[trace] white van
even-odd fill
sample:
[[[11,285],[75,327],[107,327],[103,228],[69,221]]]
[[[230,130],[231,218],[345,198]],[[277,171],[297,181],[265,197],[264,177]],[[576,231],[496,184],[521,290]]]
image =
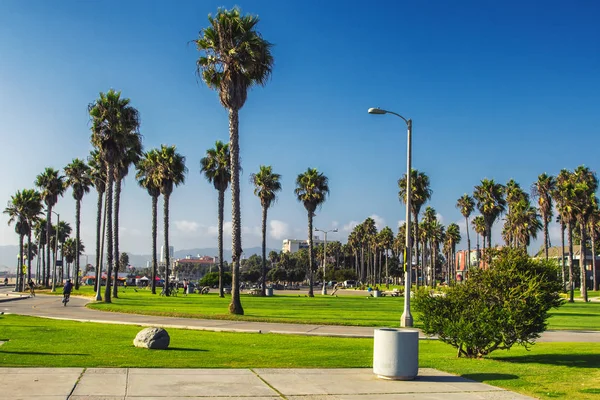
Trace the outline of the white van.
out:
[[[356,287],[356,281],[352,280],[347,280],[343,282],[344,287],[347,288],[352,288]]]

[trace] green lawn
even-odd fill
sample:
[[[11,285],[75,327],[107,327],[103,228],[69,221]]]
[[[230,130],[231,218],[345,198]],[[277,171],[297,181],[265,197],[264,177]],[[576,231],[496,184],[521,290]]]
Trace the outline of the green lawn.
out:
[[[171,345],[168,351],[154,351],[132,347],[132,340],[141,328],[135,326],[72,322],[13,315],[0,316],[0,340],[8,341],[0,347],[0,365],[7,367],[21,366],[32,367],[136,367],[201,368],[345,368],[372,367],[373,339],[317,337],[267,334],[249,334],[169,329]],[[453,348],[437,340],[420,341],[419,366],[434,368],[539,398],[595,399],[600,392],[600,343],[541,343],[534,345],[529,352],[517,346],[510,351],[494,353],[492,357],[480,360],[457,359]]]
[[[265,298],[242,294],[242,302],[245,312],[244,316],[233,316],[228,313],[229,296],[220,299],[216,293],[205,295],[194,294],[186,296],[166,297],[151,294],[149,290],[139,290],[135,292],[129,287],[125,292],[120,291],[118,299],[113,299],[113,303],[90,303],[88,307],[99,310],[140,314],[200,318],[299,323],[368,326],[398,326],[403,309],[403,297],[391,297],[375,298],[364,296],[341,296],[337,297],[316,295],[313,299],[292,291]],[[577,303],[566,303],[560,308],[551,312],[553,316],[549,320],[548,329],[571,330],[600,330],[600,303]],[[83,286],[79,293],[92,296],[91,288]],[[416,327],[420,325],[418,313],[414,313]]]

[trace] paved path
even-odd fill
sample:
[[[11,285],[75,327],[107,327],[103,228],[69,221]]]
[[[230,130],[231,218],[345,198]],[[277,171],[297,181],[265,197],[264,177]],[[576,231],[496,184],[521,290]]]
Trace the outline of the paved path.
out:
[[[163,399],[184,400],[196,399],[287,400],[390,400],[394,399],[455,400],[507,400],[511,399],[522,400],[532,398],[509,391],[432,369],[420,369],[418,378],[413,381],[392,381],[378,379],[370,369],[151,369],[117,368],[113,369],[93,368],[0,368],[0,394],[4,399],[39,400],[88,400]]]
[[[72,320],[87,322],[94,322],[137,325],[144,326],[155,326],[201,330],[240,332],[268,333],[325,336],[354,337],[371,338],[374,334],[375,327],[340,326],[328,325],[276,323],[237,321],[182,318],[140,315],[99,311],[84,307],[91,300],[88,298],[72,297],[67,307],[63,307],[61,302],[62,296],[38,295],[38,296],[17,301],[0,302],[0,311],[7,313],[36,316],[48,318]],[[600,342],[600,331],[546,331],[540,336],[539,342]],[[427,338],[421,333],[421,339]]]

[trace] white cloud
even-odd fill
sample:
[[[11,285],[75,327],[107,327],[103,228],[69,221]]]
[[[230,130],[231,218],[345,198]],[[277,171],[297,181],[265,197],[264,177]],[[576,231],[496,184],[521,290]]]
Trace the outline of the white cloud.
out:
[[[343,231],[350,232],[358,225],[359,225],[359,222],[353,220],[346,224],[344,225],[342,229]]]
[[[436,216],[437,220],[441,223],[439,224],[444,224],[444,218],[441,214],[437,213]]]
[[[374,214],[369,217],[372,218],[374,220],[375,224],[376,227],[378,231],[385,227],[385,220],[381,217],[375,214]]]
[[[275,239],[280,240],[290,237],[290,229],[289,224],[279,220],[271,220],[269,223],[270,228],[269,233],[271,237]]]
[[[174,221],[177,230],[188,233],[195,232],[199,230],[197,229],[201,226],[199,224],[193,221],[181,220]]]

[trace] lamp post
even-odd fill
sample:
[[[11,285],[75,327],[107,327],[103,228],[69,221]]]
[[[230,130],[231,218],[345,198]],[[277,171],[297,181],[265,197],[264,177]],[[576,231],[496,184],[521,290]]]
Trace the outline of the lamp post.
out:
[[[411,185],[411,161],[412,145],[411,141],[412,135],[412,120],[404,117],[394,112],[385,110],[378,108],[369,108],[367,113],[376,115],[389,114],[394,115],[402,119],[407,124],[407,161],[406,216],[406,238],[404,256],[405,285],[404,304],[404,309],[400,322],[402,327],[413,327],[413,319],[410,310],[410,290],[412,282],[411,276],[412,268],[411,242],[410,238],[411,234]]]
[[[53,270],[53,275],[51,292],[56,292],[56,281],[57,277],[56,273],[58,256],[59,226],[60,222],[60,214],[52,210],[52,214],[53,212],[57,217],[57,222],[55,236],[55,245],[54,256],[55,260]]]
[[[327,237],[327,233],[329,233],[338,232],[337,228],[332,230],[322,230],[315,228],[315,232],[320,232],[324,233],[324,246],[323,267],[323,278],[322,295],[327,295],[326,282],[325,283],[326,269],[326,255]]]

